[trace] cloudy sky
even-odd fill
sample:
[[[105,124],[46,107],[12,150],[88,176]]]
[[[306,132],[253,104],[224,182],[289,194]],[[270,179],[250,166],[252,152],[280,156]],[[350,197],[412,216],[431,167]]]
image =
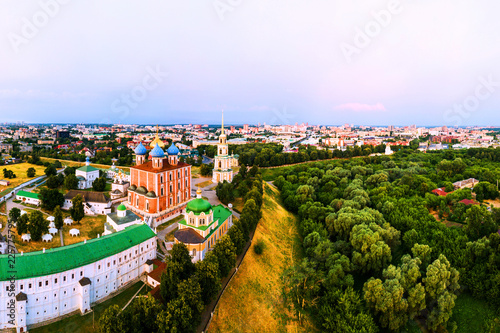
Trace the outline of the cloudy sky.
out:
[[[384,125],[500,125],[500,21],[498,17],[500,2],[493,0],[385,0],[193,0],[133,1],[123,0],[95,1],[47,0],[31,1],[1,0],[0,5],[0,121],[112,123],[220,123],[220,109],[225,111],[226,123],[286,123]]]

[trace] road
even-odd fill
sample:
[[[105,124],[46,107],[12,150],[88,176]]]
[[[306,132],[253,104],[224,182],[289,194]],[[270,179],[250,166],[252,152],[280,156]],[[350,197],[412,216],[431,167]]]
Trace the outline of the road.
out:
[[[213,159],[205,155],[202,155],[203,160],[202,161],[203,164],[208,164],[213,163]]]

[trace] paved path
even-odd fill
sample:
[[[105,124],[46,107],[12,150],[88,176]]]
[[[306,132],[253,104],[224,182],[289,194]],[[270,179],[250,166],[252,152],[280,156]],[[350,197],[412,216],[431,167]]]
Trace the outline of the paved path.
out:
[[[178,228],[178,223],[176,222],[162,230],[157,233],[157,237],[162,240],[164,241],[167,234]]]
[[[64,246],[63,234],[62,230],[63,231],[62,227],[59,231],[60,237],[61,246]]]
[[[199,188],[202,190],[202,196],[206,197],[211,204],[213,205],[217,205],[221,204],[221,203],[217,197],[215,189],[216,184],[212,184],[214,185],[209,185],[203,188]],[[198,190],[197,184],[205,182],[212,179],[210,178],[212,177],[203,177],[201,178],[192,178],[191,183],[192,194],[196,195],[196,194],[197,188]],[[214,187],[214,189],[209,189],[213,187]]]

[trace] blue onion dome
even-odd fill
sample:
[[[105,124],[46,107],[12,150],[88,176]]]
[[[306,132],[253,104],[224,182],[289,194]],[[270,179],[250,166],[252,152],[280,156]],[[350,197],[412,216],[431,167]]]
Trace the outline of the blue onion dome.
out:
[[[156,145],[151,151],[150,154],[151,157],[162,158],[166,155],[165,154],[162,148],[157,144]]]
[[[167,150],[167,154],[170,155],[178,155],[180,151],[179,150],[175,145],[173,142],[172,144]]]
[[[137,147],[136,147],[134,151],[136,155],[145,155],[147,153],[147,149],[146,148],[142,143],[141,141]]]

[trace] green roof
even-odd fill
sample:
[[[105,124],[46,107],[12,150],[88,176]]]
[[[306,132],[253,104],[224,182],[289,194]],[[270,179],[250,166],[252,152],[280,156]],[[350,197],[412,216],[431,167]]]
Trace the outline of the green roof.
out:
[[[198,215],[203,212],[208,213],[212,208],[212,206],[208,201],[201,198],[197,198],[189,202],[186,207],[186,212],[191,212],[191,211],[195,213],[195,215]]]
[[[120,217],[116,214],[118,213],[112,213],[106,215],[110,218],[118,225],[124,224],[136,221],[140,221],[142,220],[140,216],[129,210],[130,211],[126,211],[126,215],[124,217]]]
[[[44,254],[42,251],[31,252],[22,254],[16,254],[16,263],[10,265],[8,255],[0,255],[0,281],[8,281],[13,273],[18,280],[43,276],[54,274],[77,268],[97,261],[121,252],[156,236],[155,234],[147,224],[138,224],[126,228],[125,230],[83,242],[61,247],[46,250]]]
[[[39,194],[25,191],[22,190],[17,193],[17,196],[28,197],[28,198],[39,199]]]
[[[221,205],[214,206],[213,209],[213,222],[209,225],[202,226],[198,227],[193,226],[187,223],[184,219],[178,222],[184,225],[195,229],[204,231],[210,227],[211,225],[217,221],[219,221],[219,224],[217,228],[214,228],[206,238],[208,238],[212,233],[218,229],[218,227],[232,215],[232,212],[227,208],[220,204]]]
[[[77,169],[78,171],[89,172],[95,171],[99,171],[100,170],[94,167],[89,165],[90,166],[84,165],[86,166],[83,166]]]
[[[120,204],[117,208],[118,211],[124,211],[126,210],[126,206],[122,203],[123,204]]]

